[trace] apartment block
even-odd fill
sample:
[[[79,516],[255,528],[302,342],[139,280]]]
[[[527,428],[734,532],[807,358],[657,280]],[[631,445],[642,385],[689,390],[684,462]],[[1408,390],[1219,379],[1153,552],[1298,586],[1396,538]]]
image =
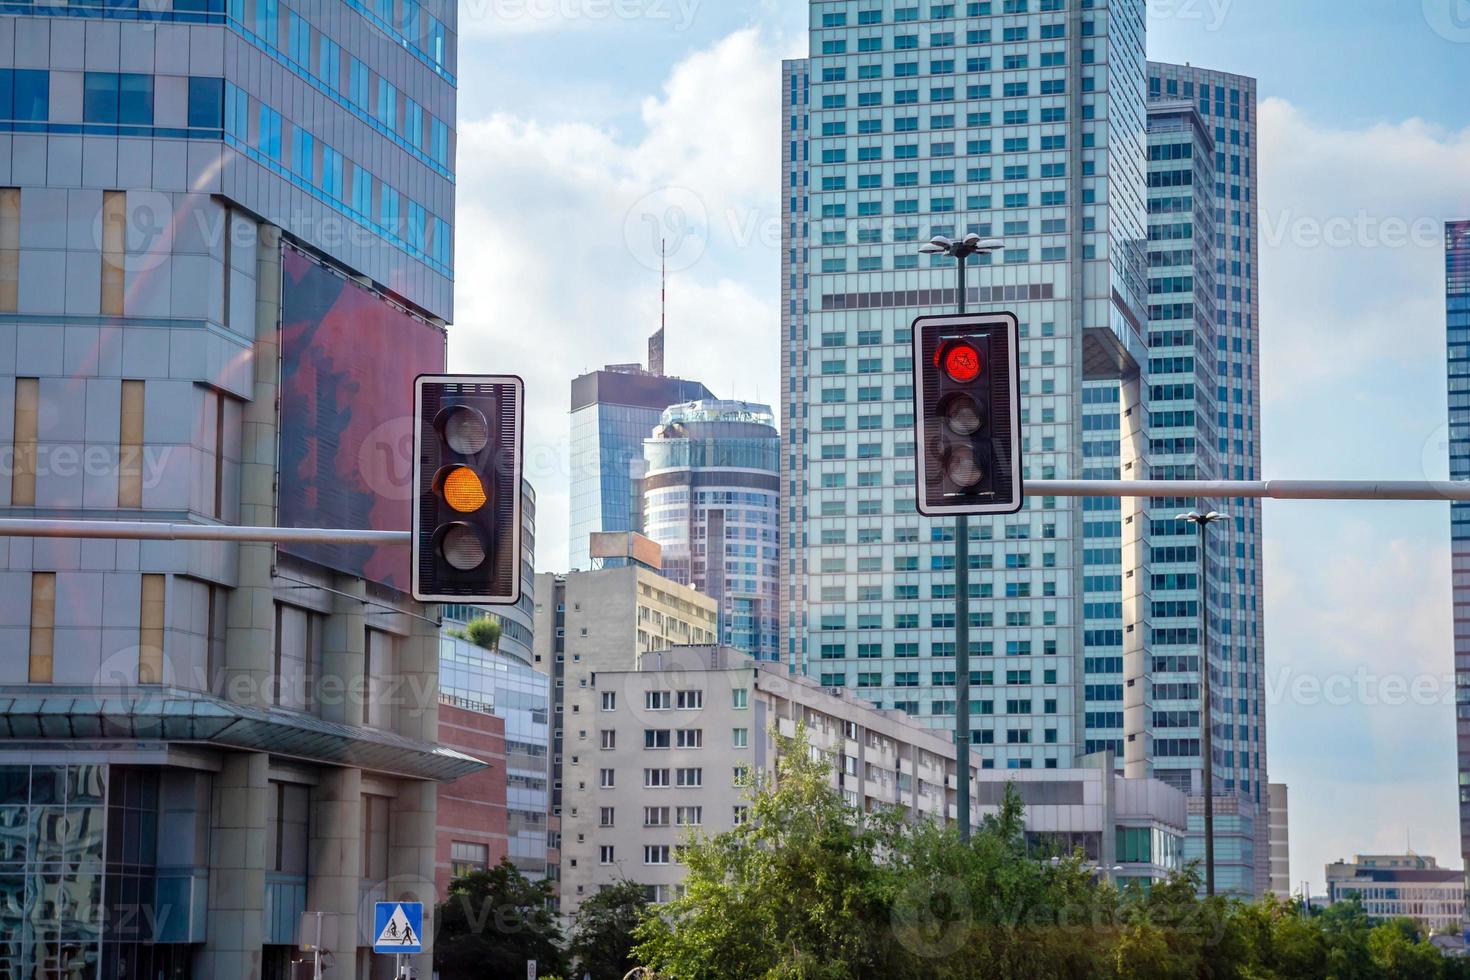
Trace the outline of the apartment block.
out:
[[[566,814],[570,808],[584,809],[590,781],[595,784],[597,773],[591,771],[589,722],[596,717],[597,699],[593,685],[598,671],[634,669],[643,655],[684,645],[718,643],[718,604],[709,597],[661,576],[655,567],[630,557],[637,554],[658,561],[659,546],[641,538],[628,547],[628,563],[591,572],[538,575],[536,584],[534,669],[551,680],[551,818],[559,829],[550,842],[564,877],[570,854]],[[558,896],[563,914],[571,915],[565,885],[558,881]]]
[[[803,725],[810,744],[832,763],[832,786],[855,808],[901,807],[911,818],[948,822],[955,818],[955,764],[950,740],[900,712],[874,709],[869,702],[788,674],[781,665],[753,661],[737,649],[709,646],[677,648],[645,654],[634,668],[597,670],[593,682],[595,713],[582,719],[591,737],[578,750],[588,788],[569,798],[563,815],[563,910],[573,909],[601,886],[626,879],[643,884],[651,901],[662,902],[676,895],[685,874],[678,853],[691,828],[709,836],[732,828],[748,817],[751,778],[774,771],[778,751],[772,732],[791,737]],[[1081,849],[1089,862],[1120,879],[1157,880],[1180,868],[1185,820],[1185,795],[1157,780],[1131,780],[1115,773],[1111,755],[1101,752],[1075,769],[1006,773],[982,768],[978,754],[972,758],[972,823],[995,811],[1012,779],[1026,805],[1027,840],[1039,854]]]

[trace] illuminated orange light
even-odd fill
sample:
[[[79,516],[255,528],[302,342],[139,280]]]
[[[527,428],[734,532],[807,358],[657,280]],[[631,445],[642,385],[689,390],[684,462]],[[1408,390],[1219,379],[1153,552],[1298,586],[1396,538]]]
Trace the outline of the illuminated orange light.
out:
[[[487,502],[487,495],[480,479],[474,471],[466,467],[456,467],[448,472],[442,482],[441,492],[448,506],[461,513],[472,513],[483,507]]]

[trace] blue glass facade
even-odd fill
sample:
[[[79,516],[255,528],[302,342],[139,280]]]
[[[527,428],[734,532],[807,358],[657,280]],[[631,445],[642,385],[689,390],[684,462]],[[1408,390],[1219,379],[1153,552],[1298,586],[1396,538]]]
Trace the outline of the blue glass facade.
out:
[[[677,403],[714,397],[701,383],[651,374],[635,366],[614,366],[573,380],[571,399],[571,471],[569,541],[569,568],[581,571],[591,569],[587,538],[594,532],[640,530],[642,526],[641,482],[644,470],[643,446],[666,408]]]
[[[1061,0],[936,3],[811,3],[810,58],[783,66],[783,478],[782,647],[790,667],[942,728],[954,724],[953,524],[916,515],[909,323],[918,314],[954,308],[954,261],[917,254],[931,235],[1004,237],[1008,249],[971,272],[970,308],[1014,309],[1022,323],[1022,401],[1027,478],[1064,478],[1082,475],[1084,377],[1136,390],[1146,369],[1144,3]],[[972,596],[986,600],[971,610],[973,741],[988,768],[1068,767],[1083,750],[1083,535],[1081,502],[1034,496],[1018,516],[972,523]],[[1129,437],[1128,459],[1142,456],[1137,431]],[[1113,411],[1114,432],[1126,407]]]

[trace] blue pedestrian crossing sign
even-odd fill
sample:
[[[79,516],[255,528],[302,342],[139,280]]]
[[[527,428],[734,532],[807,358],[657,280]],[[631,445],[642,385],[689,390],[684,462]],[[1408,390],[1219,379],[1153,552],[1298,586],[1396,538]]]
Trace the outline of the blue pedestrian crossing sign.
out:
[[[415,902],[376,902],[375,915],[373,951],[379,954],[417,954],[422,952],[423,904]]]

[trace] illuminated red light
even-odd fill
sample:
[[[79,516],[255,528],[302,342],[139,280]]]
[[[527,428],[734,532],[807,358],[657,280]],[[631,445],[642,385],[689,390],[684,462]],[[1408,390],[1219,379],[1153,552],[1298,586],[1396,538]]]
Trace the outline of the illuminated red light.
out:
[[[980,374],[982,367],[981,356],[977,349],[969,344],[960,342],[950,345],[943,355],[943,366],[945,371],[952,380],[962,383],[974,381]]]

